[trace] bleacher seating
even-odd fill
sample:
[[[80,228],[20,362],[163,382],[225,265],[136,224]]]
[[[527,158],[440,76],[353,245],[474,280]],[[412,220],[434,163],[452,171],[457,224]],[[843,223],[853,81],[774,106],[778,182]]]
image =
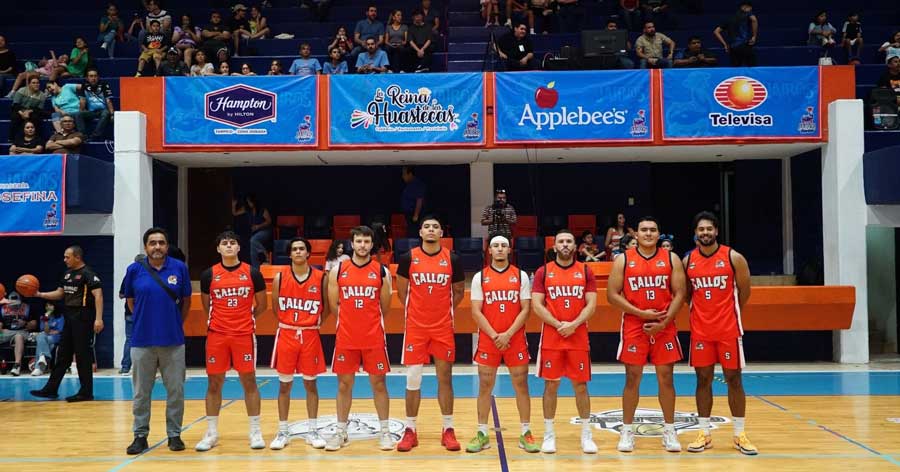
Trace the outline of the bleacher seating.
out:
[[[519,237],[515,238],[515,249],[516,263],[518,267],[527,272],[533,272],[544,263],[544,245],[542,239],[533,235],[528,237]]]
[[[521,236],[537,236],[537,217],[533,215],[517,215],[517,223],[512,228],[512,235],[514,239]]]
[[[420,245],[422,241],[418,238],[393,238],[393,247],[394,259],[395,261],[409,253],[411,249]]]
[[[474,272],[480,270],[484,267],[484,243],[482,238],[456,238],[454,244],[455,251],[459,257],[465,271],[468,272]]]
[[[304,216],[279,216],[276,218],[275,239],[289,239],[298,236],[302,236],[304,224]]]

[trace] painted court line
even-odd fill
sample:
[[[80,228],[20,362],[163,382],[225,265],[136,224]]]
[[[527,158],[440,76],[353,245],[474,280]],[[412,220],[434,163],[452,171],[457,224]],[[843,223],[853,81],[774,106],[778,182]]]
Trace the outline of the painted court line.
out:
[[[498,411],[495,398],[492,394],[491,399],[491,406],[494,423],[495,433],[497,441],[498,454],[500,462],[501,472],[509,472],[508,462],[504,445]]]

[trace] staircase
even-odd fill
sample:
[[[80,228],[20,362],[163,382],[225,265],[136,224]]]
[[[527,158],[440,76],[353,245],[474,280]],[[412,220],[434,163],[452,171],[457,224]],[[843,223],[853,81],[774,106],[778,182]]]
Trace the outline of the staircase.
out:
[[[470,0],[450,0],[448,7],[448,45],[447,72],[467,72],[483,70],[484,58],[492,30],[497,38],[507,33],[509,29],[503,26],[497,27],[485,28],[480,12],[480,5]]]

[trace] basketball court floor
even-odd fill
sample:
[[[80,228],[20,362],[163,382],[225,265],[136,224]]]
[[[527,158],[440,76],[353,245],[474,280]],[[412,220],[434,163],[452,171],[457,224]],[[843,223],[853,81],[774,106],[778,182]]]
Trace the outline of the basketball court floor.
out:
[[[596,365],[589,389],[592,396],[592,418],[599,455],[582,455],[578,441],[580,427],[571,421],[577,416],[570,386],[563,380],[556,424],[558,451],[555,455],[529,454],[518,448],[519,421],[509,377],[501,373],[493,395],[491,448],[481,453],[447,452],[439,445],[440,419],[433,374],[425,374],[418,425],[420,446],[409,453],[379,451],[373,434],[378,428],[367,380],[362,375],[355,384],[350,446],[337,452],[316,451],[303,443],[306,416],[302,382],[295,382],[292,407],[292,444],[282,451],[249,450],[246,417],[240,385],[236,377],[227,378],[219,424],[221,444],[208,453],[196,453],[192,448],[206,430],[203,400],[207,381],[201,370],[192,369],[188,373],[183,438],[189,449],[175,454],[165,447],[164,392],[159,381],[155,388],[149,452],[133,457],[124,452],[131,440],[131,377],[97,374],[94,402],[74,404],[32,399],[27,391],[41,387],[47,378],[0,376],[0,414],[2,433],[0,444],[0,471],[116,471],[199,470],[292,471],[332,469],[336,471],[539,471],[606,470],[766,470],[863,471],[900,470],[900,362],[882,362],[864,366],[845,366],[834,364],[754,365],[745,370],[744,383],[748,398],[747,432],[761,453],[755,457],[744,456],[730,446],[731,424],[724,379],[718,374],[714,383],[713,449],[698,454],[665,452],[660,445],[656,379],[649,369],[645,372],[639,414],[635,422],[638,435],[635,453],[623,454],[615,450],[620,422],[620,393],[625,380],[620,365]],[[456,398],[454,418],[458,438],[464,446],[476,430],[475,405],[479,380],[471,367],[455,368],[454,383]],[[695,378],[687,366],[676,368],[677,426],[683,448],[693,439],[697,422],[693,395]],[[263,399],[262,420],[265,439],[270,442],[277,427],[277,378],[269,370],[261,370],[258,381]],[[398,367],[388,380],[391,402],[391,431],[399,437],[403,427],[405,378]],[[320,427],[327,436],[334,419],[336,377],[320,376]],[[543,433],[541,406],[542,381],[531,376],[533,430],[538,441]],[[68,375],[60,391],[61,398],[75,392],[78,378]]]

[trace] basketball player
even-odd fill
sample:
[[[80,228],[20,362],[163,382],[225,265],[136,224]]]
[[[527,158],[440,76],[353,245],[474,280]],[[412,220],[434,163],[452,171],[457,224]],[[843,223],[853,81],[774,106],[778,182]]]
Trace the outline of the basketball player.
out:
[[[402,452],[409,451],[418,445],[416,420],[421,400],[420,388],[422,380],[423,365],[433,356],[438,384],[438,401],[442,416],[441,445],[450,451],[459,451],[461,447],[455,435],[452,423],[453,403],[452,378],[452,366],[455,359],[455,345],[453,312],[465,293],[465,275],[457,256],[441,246],[440,239],[443,235],[441,224],[433,215],[422,219],[419,234],[422,239],[421,247],[414,248],[406,255],[400,258],[397,271],[398,295],[405,308],[405,326],[402,363],[408,367],[406,394],[406,427],[396,449]]]
[[[216,238],[217,250],[221,257],[221,262],[204,271],[201,277],[201,303],[209,316],[206,346],[206,368],[208,376],[208,387],[205,400],[208,429],[194,449],[207,452],[218,444],[218,416],[221,408],[223,387],[226,372],[233,366],[238,373],[244,392],[244,399],[250,423],[250,448],[263,449],[265,445],[260,426],[260,397],[256,381],[255,371],[256,353],[255,318],[266,309],[266,289],[265,282],[260,272],[237,258],[240,248],[238,235],[231,231],[225,231]]]
[[[632,452],[634,448],[633,419],[639,398],[639,388],[644,366],[648,360],[655,366],[659,387],[659,400],[664,419],[662,442],[668,452],[680,452],[681,448],[674,427],[675,392],[673,382],[674,363],[682,359],[681,347],[678,341],[674,318],[686,296],[685,279],[682,262],[677,256],[657,247],[659,228],[656,219],[648,216],[639,220],[636,236],[639,246],[626,250],[622,256],[615,259],[609,278],[607,291],[609,304],[623,311],[621,332],[617,358],[625,365],[626,381],[623,393],[623,424],[617,449],[621,452]]]
[[[356,373],[361,366],[369,375],[375,406],[380,422],[379,446],[381,450],[393,450],[394,442],[388,430],[389,419],[389,398],[385,383],[385,377],[390,368],[383,325],[383,316],[389,310],[391,293],[391,276],[384,266],[370,256],[373,243],[374,232],[367,226],[357,226],[350,231],[353,254],[350,260],[341,261],[328,275],[328,300],[331,310],[337,317],[337,329],[332,369],[338,378],[338,391],[336,399],[337,425],[335,434],[326,441],[325,450],[336,451],[349,443],[347,425],[352,399],[352,390]]]
[[[473,277],[471,287],[472,315],[479,328],[478,345],[473,361],[478,364],[479,390],[477,405],[478,432],[466,447],[467,452],[479,452],[490,447],[488,435],[488,416],[491,410],[491,394],[495,385],[497,369],[502,361],[508,367],[516,398],[516,402],[521,424],[519,447],[530,453],[539,452],[540,448],[535,442],[530,427],[531,405],[527,382],[529,354],[524,328],[530,309],[531,298],[528,275],[517,267],[509,263],[510,242],[505,236],[499,235],[492,238],[489,245],[491,264]]]
[[[325,440],[317,432],[318,395],[316,377],[327,370],[319,334],[319,330],[325,309],[326,280],[324,272],[309,266],[308,261],[310,245],[306,239],[297,236],[291,240],[288,247],[288,254],[292,263],[276,274],[273,280],[272,297],[273,309],[279,322],[271,364],[278,373],[280,384],[278,398],[279,430],[269,447],[274,450],[282,449],[290,443],[288,424],[291,391],[295,372],[303,376],[309,427],[305,442],[318,450],[325,447]]]
[[[741,370],[745,364],[742,341],[741,311],[750,296],[750,274],[747,261],[741,254],[717,242],[718,230],[718,221],[715,215],[709,212],[701,212],[694,217],[694,227],[699,247],[684,258],[690,297],[690,315],[691,327],[690,362],[697,374],[696,400],[701,428],[696,440],[688,444],[688,452],[699,452],[712,447],[710,431],[710,416],[713,403],[712,382],[716,362],[721,363],[728,390],[728,401],[733,417],[733,446],[745,455],[757,455],[757,449],[750,441],[744,431],[746,401],[741,378]]]
[[[543,407],[545,430],[541,451],[550,454],[556,452],[556,437],[553,424],[556,413],[558,390],[562,376],[569,378],[575,393],[576,405],[581,422],[581,447],[584,453],[592,454],[597,452],[597,445],[593,442],[590,421],[590,400],[586,385],[591,377],[590,351],[587,324],[588,319],[593,316],[596,305],[596,283],[594,275],[587,265],[576,260],[576,244],[574,234],[565,228],[556,233],[554,246],[556,258],[535,271],[532,298],[534,311],[543,322],[537,364],[538,368],[537,375],[545,380]]]

